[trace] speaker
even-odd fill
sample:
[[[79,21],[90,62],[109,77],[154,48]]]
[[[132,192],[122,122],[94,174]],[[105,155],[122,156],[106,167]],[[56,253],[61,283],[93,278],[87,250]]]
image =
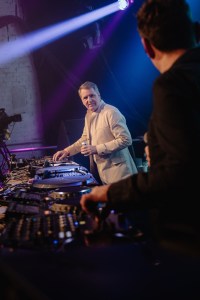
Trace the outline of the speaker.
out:
[[[59,130],[57,145],[58,150],[61,150],[72,144],[80,138],[82,134],[84,126],[85,118],[80,118],[82,119],[73,119],[65,120],[61,121],[60,125]],[[89,170],[89,157],[87,157],[83,156],[80,152],[72,157],[70,157],[70,159],[79,164],[85,167]]]

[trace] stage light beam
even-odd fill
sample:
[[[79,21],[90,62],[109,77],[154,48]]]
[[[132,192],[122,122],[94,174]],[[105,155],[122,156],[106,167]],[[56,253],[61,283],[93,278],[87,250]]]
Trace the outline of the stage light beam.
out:
[[[0,49],[0,65],[10,62],[17,58],[30,53],[35,50],[52,42],[81,28],[98,20],[115,12],[119,11],[119,3],[118,1],[104,7],[88,13],[57,24],[45,28],[23,36],[19,37],[15,40],[4,43],[1,44]]]

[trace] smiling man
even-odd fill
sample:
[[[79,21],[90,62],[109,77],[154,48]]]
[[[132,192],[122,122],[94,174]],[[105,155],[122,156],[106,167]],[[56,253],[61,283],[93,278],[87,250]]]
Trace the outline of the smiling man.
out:
[[[137,169],[131,156],[128,148],[132,143],[131,135],[126,124],[125,118],[116,107],[105,103],[101,98],[100,93],[96,84],[88,81],[80,86],[78,92],[84,106],[86,107],[87,111],[85,118],[85,124],[82,135],[75,143],[64,149],[55,153],[53,156],[53,161],[60,160],[66,157],[72,156],[80,152],[86,156],[90,156],[90,161],[91,173],[96,177],[99,175],[102,184],[107,184],[119,181],[119,180],[128,176],[129,175],[137,173]],[[94,168],[99,173],[95,174]]]

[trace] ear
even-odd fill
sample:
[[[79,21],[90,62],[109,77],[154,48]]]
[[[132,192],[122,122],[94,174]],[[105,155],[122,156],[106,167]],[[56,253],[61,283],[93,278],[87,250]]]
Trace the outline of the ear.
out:
[[[151,44],[148,39],[144,38],[141,38],[141,41],[145,51],[148,56],[152,59],[156,58],[155,57],[155,53],[154,49],[153,49]]]

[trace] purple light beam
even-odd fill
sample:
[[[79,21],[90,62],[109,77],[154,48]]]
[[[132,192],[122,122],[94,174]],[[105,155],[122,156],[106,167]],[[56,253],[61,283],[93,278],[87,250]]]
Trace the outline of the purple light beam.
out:
[[[33,51],[64,36],[73,32],[74,31],[100,19],[113,13],[119,10],[118,2],[113,3],[104,7],[88,13],[71,19],[52,26],[50,26],[45,28],[20,37],[15,40],[4,43],[0,46],[0,65],[10,62],[15,59],[24,55],[28,54]]]

